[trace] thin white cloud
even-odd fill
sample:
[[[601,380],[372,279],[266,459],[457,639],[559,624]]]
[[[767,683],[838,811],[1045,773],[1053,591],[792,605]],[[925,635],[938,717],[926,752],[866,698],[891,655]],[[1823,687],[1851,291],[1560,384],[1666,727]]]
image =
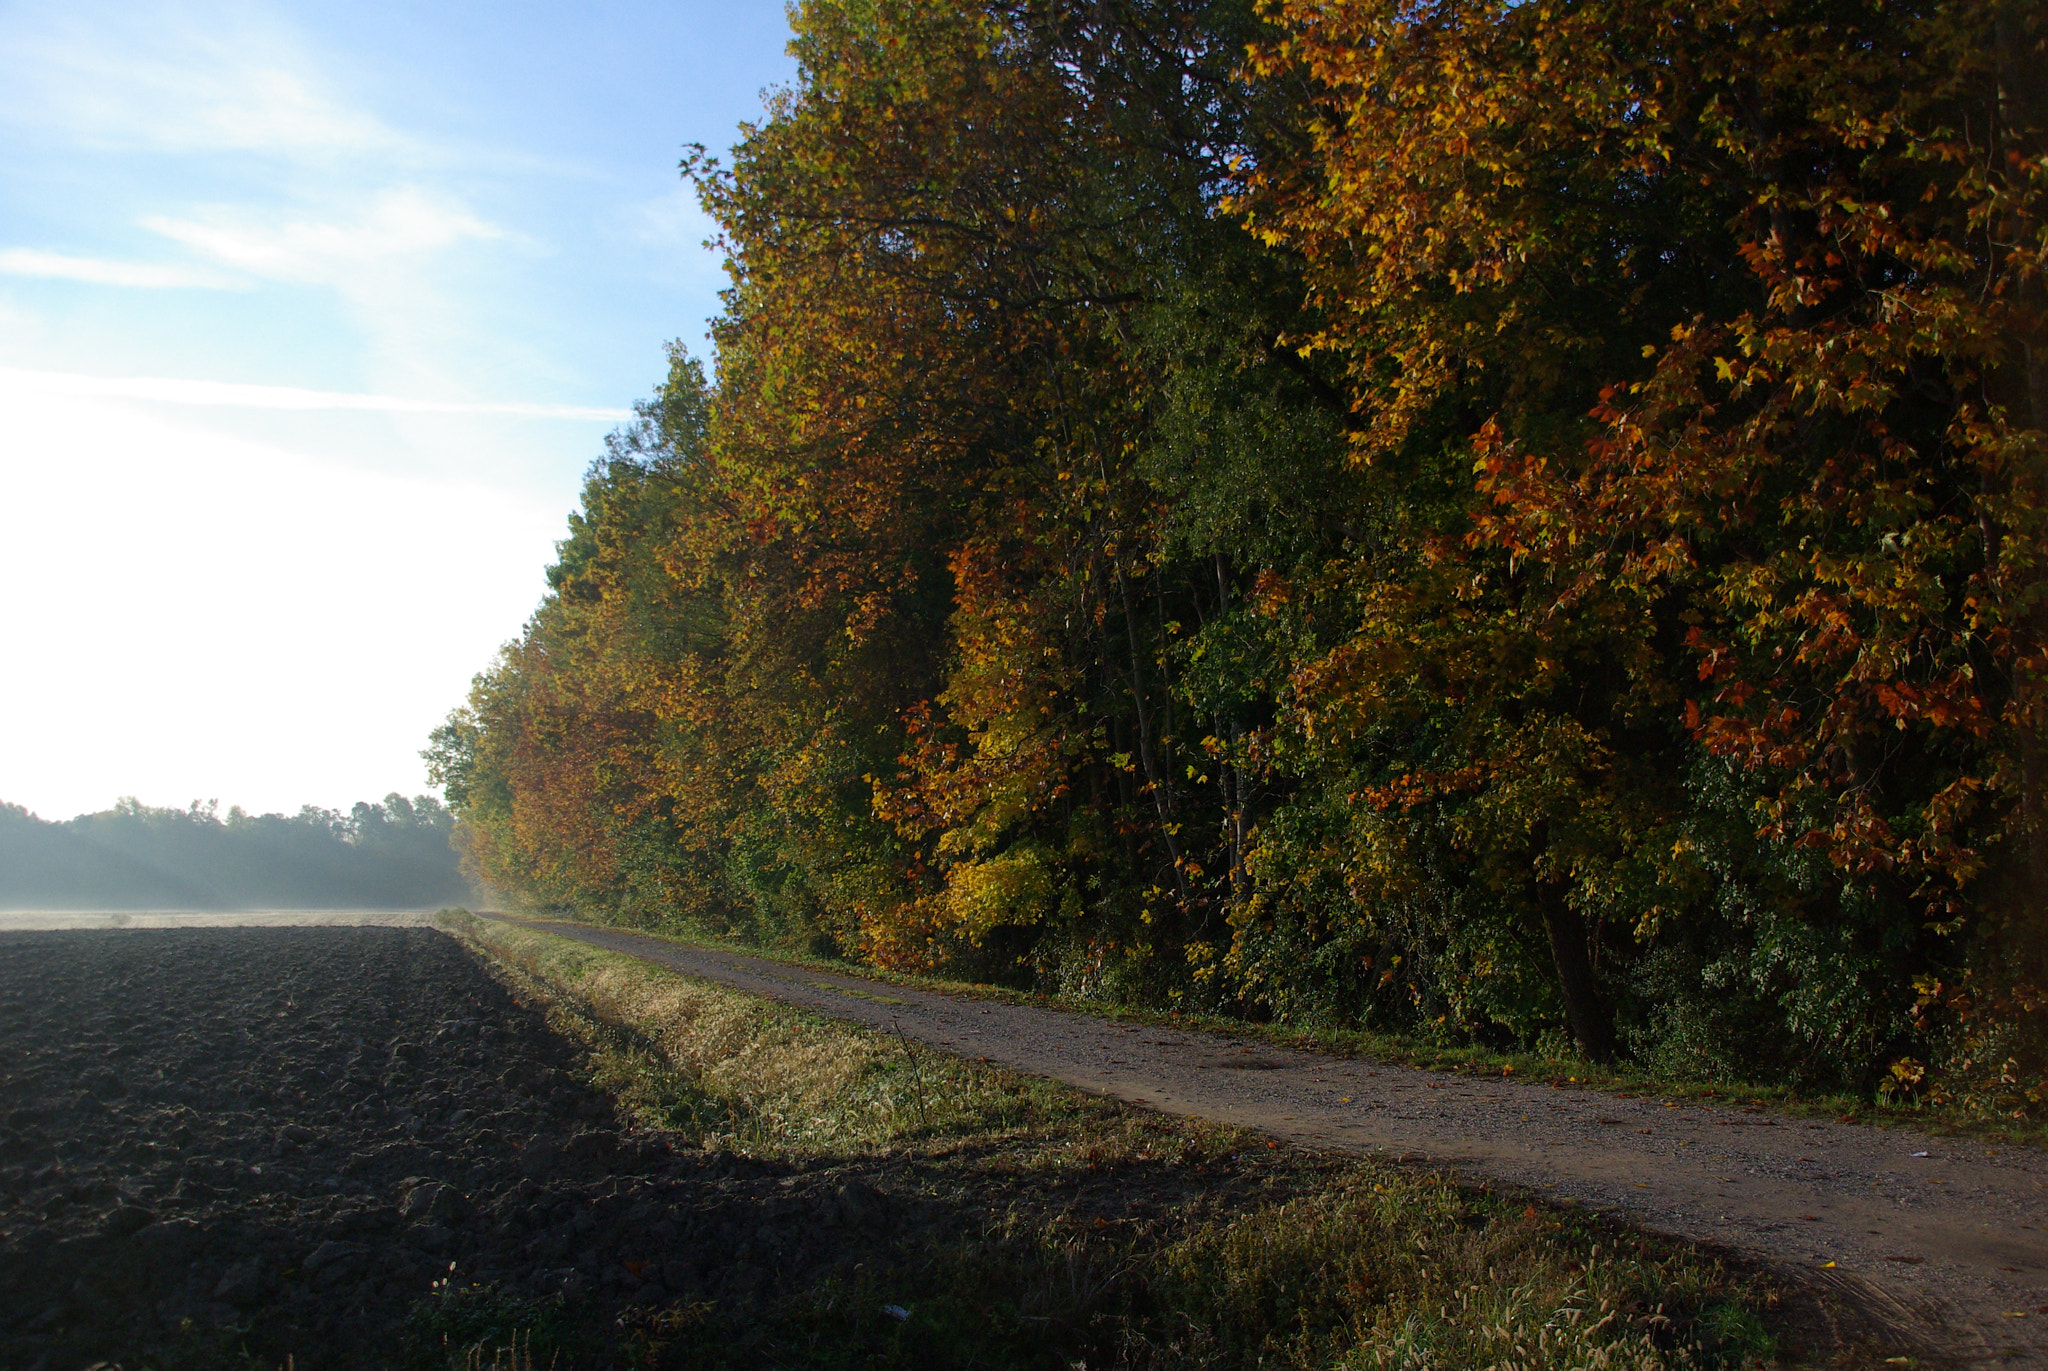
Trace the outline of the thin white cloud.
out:
[[[662,195],[633,205],[624,217],[635,239],[648,245],[668,249],[682,248],[702,251],[706,242],[717,237],[720,227],[702,208],[694,191],[686,187],[678,187]]]
[[[409,149],[411,141],[368,114],[343,107],[323,97],[303,75],[276,67],[244,67],[221,72],[186,87],[191,117],[182,135],[187,141],[218,149],[371,153]]]
[[[29,249],[0,249],[0,275],[77,281],[86,283],[146,289],[230,289],[237,283],[219,273],[179,265],[119,261]]]
[[[235,16],[169,5],[81,5],[54,11],[41,30],[19,25],[0,45],[0,66],[11,74],[0,100],[0,120],[58,129],[85,146],[146,148],[175,153],[252,152],[291,156],[400,155],[418,152],[411,139],[330,95],[292,35],[251,11]]]
[[[183,405],[298,411],[343,410],[419,414],[464,414],[589,421],[626,421],[634,416],[627,410],[517,402],[468,402],[171,378],[108,378],[69,373],[0,367],[0,390],[11,387],[57,396],[140,400]]]
[[[662,195],[623,206],[616,219],[618,235],[640,249],[650,275],[665,282],[713,293],[727,284],[723,253],[714,246],[720,227],[700,206],[693,191],[679,186]]]
[[[349,222],[303,219],[265,219],[246,210],[219,208],[197,218],[145,217],[143,225],[222,265],[272,279],[295,281],[330,281],[371,264],[419,256],[469,242],[509,239],[514,235],[477,217],[458,203],[407,187],[380,192],[361,215]]]

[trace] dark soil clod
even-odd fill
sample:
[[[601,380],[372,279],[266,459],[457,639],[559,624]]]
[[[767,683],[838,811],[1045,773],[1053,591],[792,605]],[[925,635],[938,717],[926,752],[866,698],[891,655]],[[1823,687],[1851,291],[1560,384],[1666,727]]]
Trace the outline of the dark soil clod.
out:
[[[501,987],[452,939],[432,930],[365,927],[0,934],[0,994],[10,1026],[0,1046],[0,1367],[80,1368],[95,1363],[216,1366],[227,1352],[305,1369],[388,1365],[440,1280],[545,1301],[566,1292],[589,1303],[586,1322],[604,1326],[631,1304],[713,1294],[732,1273],[695,1257],[705,1237],[756,1207],[726,1158],[684,1151],[613,1125],[609,1101],[583,1081],[579,1051]]]

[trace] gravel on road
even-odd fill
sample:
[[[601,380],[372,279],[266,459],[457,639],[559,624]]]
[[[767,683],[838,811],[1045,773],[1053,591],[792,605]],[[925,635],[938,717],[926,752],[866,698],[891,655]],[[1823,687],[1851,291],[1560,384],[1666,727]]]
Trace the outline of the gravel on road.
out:
[[[1465,1176],[1528,1186],[1563,1204],[1593,1208],[1645,1228],[1757,1259],[1804,1284],[1830,1287],[1902,1333],[1967,1363],[2048,1366],[2048,1156],[2036,1150],[1876,1127],[1778,1117],[1761,1109],[1611,1093],[1510,1079],[1488,1079],[1285,1049],[1246,1039],[1104,1019],[1067,1010],[944,993],[588,925],[534,921],[538,928],[738,988],[1138,1105],[1264,1131],[1297,1143],[1448,1167]]]

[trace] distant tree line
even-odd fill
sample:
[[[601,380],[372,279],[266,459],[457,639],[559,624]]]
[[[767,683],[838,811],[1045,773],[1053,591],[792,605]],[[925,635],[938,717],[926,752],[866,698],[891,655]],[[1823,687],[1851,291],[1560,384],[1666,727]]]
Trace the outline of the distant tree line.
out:
[[[475,872],[525,899],[1120,999],[1376,1025],[1463,1041],[1565,1045],[1683,1075],[1763,1075],[2041,1108],[2048,859],[2048,9],[1998,0],[1595,0],[806,0],[793,10],[798,75],[723,163],[689,161],[730,257],[715,379],[678,352],[664,390],[591,472],[540,609],[432,744]]]
[[[19,805],[0,803],[0,908],[78,909],[415,908],[465,901],[470,897],[450,842],[452,816],[432,795],[408,798],[393,792],[380,803],[357,803],[349,813],[306,806],[295,815],[246,813],[237,806],[221,819],[215,805],[195,803],[186,809],[148,807],[129,797],[108,810],[63,821],[43,821]]]

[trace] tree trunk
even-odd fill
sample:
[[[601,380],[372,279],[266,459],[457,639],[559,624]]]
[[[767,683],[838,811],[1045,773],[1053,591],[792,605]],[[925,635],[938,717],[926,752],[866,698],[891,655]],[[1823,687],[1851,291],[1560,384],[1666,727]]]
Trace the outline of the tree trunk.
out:
[[[2045,683],[2024,665],[2015,675],[2011,712],[2017,723],[2020,790],[2018,801],[2024,872],[2020,907],[2039,910],[2048,896],[2048,794],[2044,794],[2042,694]],[[2038,45],[2032,53],[2026,50],[2024,26],[2018,22],[2021,6],[2009,5],[1994,17],[1994,44],[1997,78],[1997,110],[2002,142],[2015,149],[2033,129],[2042,112],[2044,96]],[[2010,412],[2025,415],[2028,428],[2048,428],[2048,366],[2038,329],[2032,337],[2017,336],[2017,355],[2003,370],[2016,373],[2006,384]],[[2021,277],[2017,293],[2037,322],[2048,295],[2040,279]],[[2038,643],[2048,630],[2048,616],[2037,606],[2024,619],[2027,644]],[[2015,478],[2036,488],[2031,493],[2037,501],[2048,476],[2037,465]],[[1987,547],[1987,560],[1995,560],[1998,550]],[[2009,229],[2002,235],[2009,242],[2014,236]]]
[[[1123,604],[1126,635],[1129,648],[1131,672],[1128,687],[1136,717],[1138,754],[1159,823],[1159,831],[1172,863],[1173,878],[1182,909],[1190,908],[1191,902],[1182,855],[1176,838],[1170,775],[1155,754],[1152,721],[1147,707],[1142,646],[1137,631],[1137,622],[1128,585],[1120,568],[1112,565]]]
[[[1585,924],[1568,903],[1564,881],[1537,881],[1537,898],[1571,1029],[1582,1054],[1590,1061],[1605,1064],[1614,1060],[1616,1049],[1613,1027],[1597,993]]]

